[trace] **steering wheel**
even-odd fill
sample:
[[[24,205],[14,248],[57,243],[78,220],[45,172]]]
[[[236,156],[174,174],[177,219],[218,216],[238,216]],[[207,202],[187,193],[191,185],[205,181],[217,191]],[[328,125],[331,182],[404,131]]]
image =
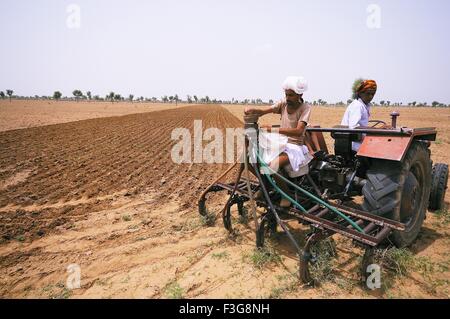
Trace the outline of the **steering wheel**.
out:
[[[379,120],[371,120],[367,122],[372,123],[376,123],[370,127],[372,128],[376,128],[377,125],[382,124],[385,126],[386,126],[386,122]]]

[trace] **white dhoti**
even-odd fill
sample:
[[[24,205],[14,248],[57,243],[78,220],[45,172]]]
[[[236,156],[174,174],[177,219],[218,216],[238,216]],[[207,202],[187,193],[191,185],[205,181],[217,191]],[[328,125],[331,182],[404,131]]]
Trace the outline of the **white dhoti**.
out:
[[[290,164],[285,169],[288,173],[290,177],[296,177],[304,175],[308,173],[308,164],[313,158],[309,152],[308,148],[304,145],[300,145],[289,143],[287,136],[276,133],[267,133],[261,132],[259,136],[259,147],[262,158],[265,163],[269,164],[282,153],[286,153],[288,156]]]

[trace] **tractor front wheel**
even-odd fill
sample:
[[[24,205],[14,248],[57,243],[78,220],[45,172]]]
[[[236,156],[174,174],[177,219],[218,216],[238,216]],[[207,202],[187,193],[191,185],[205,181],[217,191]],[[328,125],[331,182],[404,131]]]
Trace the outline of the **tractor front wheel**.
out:
[[[444,203],[445,193],[447,188],[448,176],[448,164],[438,163],[433,166],[432,175],[431,191],[430,196],[429,208],[431,211],[435,211],[439,210],[444,207]]]

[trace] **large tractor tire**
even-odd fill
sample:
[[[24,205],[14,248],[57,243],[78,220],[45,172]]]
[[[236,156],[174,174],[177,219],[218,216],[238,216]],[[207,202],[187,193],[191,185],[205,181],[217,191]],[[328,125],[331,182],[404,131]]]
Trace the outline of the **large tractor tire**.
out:
[[[444,201],[445,193],[447,188],[448,176],[448,165],[446,164],[438,163],[433,166],[432,175],[431,190],[430,194],[429,209],[432,211],[436,211],[441,209],[444,205]]]
[[[409,246],[416,238],[421,229],[428,205],[430,195],[432,167],[429,148],[423,143],[415,140],[410,147],[402,162],[383,160],[373,160],[370,168],[367,172],[367,181],[362,190],[364,197],[363,208],[367,211],[373,214],[389,218],[404,223],[406,227],[405,231],[394,231],[391,236],[392,242],[399,248]]]

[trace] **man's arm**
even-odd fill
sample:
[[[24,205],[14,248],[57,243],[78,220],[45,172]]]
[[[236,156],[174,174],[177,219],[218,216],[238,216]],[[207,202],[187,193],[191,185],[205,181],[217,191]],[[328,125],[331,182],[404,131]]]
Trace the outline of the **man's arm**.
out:
[[[270,132],[274,132],[291,137],[298,138],[302,137],[306,128],[307,124],[307,123],[303,121],[299,121],[297,127],[295,128],[283,128],[273,127],[270,125],[263,125],[260,127]]]
[[[255,115],[262,116],[274,112],[274,110],[273,106],[269,107],[263,108],[262,109],[246,107],[244,111],[244,112],[246,115],[255,114]]]
[[[306,127],[310,119],[311,112],[311,108],[308,104],[305,109],[303,109],[299,117],[297,125],[295,128],[273,128],[269,126],[263,126],[263,128],[267,129],[270,131],[274,132],[274,131],[287,136],[289,137],[300,138],[303,136],[306,129]]]

